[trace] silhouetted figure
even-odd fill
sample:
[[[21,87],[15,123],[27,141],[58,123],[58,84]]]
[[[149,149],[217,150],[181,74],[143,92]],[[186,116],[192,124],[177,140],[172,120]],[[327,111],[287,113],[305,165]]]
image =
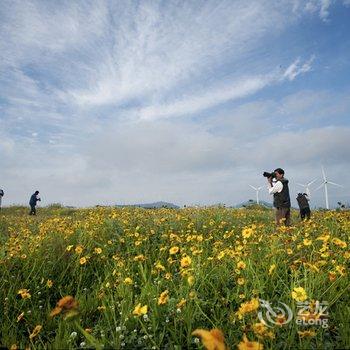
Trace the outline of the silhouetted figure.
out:
[[[35,191],[35,193],[31,195],[31,197],[29,203],[29,204],[31,208],[29,215],[36,215],[36,208],[35,208],[38,201],[42,201],[41,200],[38,196],[39,195],[39,191]]]
[[[306,193],[298,193],[297,200],[299,207],[301,220],[304,220],[306,217],[309,221],[311,214],[311,212],[309,204],[309,199]]]
[[[289,192],[288,181],[284,176],[284,170],[280,168],[276,168],[273,173],[269,174],[270,176],[267,178],[269,186],[269,194],[273,195],[273,204],[276,209],[276,224],[280,226],[283,222],[285,226],[290,226],[290,209],[291,205]],[[273,178],[275,180],[273,183]]]
[[[0,191],[0,209],[1,211],[2,197],[4,196],[4,192],[1,188]]]

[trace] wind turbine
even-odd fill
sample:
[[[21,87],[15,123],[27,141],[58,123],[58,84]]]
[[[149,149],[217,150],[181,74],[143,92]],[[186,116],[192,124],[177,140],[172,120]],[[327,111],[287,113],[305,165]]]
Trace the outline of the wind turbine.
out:
[[[251,185],[249,185],[250,187],[256,191],[256,201],[258,205],[259,203],[259,192],[263,187],[264,186],[256,187],[255,187]]]
[[[328,193],[328,189],[327,185],[329,184],[340,187],[344,187],[343,186],[333,182],[327,180],[323,166],[322,167],[323,183],[317,188],[315,189],[317,190],[324,186],[325,193],[326,209],[329,209]]]
[[[296,183],[300,186],[304,187],[305,189],[305,191],[308,197],[310,197],[311,194],[309,186],[310,187],[316,180],[315,178],[314,180],[306,184]]]

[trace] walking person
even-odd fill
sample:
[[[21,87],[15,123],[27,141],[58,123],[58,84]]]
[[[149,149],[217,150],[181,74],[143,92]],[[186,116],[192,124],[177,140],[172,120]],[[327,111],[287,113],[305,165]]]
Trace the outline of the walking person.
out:
[[[279,225],[283,224],[286,226],[290,226],[290,210],[291,204],[289,192],[288,181],[284,176],[284,169],[278,168],[267,178],[269,186],[269,194],[273,195],[274,199],[273,200],[273,204],[276,209],[276,224]],[[275,181],[272,180],[275,179]]]
[[[30,199],[29,204],[31,208],[29,215],[36,215],[36,206],[38,201],[42,201],[41,200],[39,197],[39,191],[35,191],[35,193],[31,195]]]
[[[298,193],[298,195],[296,199],[297,200],[300,211],[300,216],[301,220],[304,220],[306,217],[309,221],[310,220],[311,214],[311,212],[309,204],[309,199],[306,193]]]
[[[0,209],[1,211],[2,200],[3,195],[4,197],[4,192],[1,188],[0,190]]]

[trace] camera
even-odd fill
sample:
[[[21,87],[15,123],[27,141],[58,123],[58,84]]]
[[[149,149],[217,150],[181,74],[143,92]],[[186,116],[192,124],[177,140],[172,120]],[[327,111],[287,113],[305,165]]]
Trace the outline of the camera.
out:
[[[264,177],[269,178],[276,178],[276,176],[275,172],[270,172],[272,173],[266,172],[264,172],[263,175]]]

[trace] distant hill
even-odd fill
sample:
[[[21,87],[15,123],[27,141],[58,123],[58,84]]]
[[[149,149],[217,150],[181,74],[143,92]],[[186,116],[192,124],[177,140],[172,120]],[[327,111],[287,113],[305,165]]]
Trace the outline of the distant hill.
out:
[[[258,203],[254,200],[250,199],[250,200],[240,203],[235,206],[235,208],[242,208],[247,207],[252,205],[256,205]],[[263,206],[267,208],[273,208],[273,204],[265,201],[259,201],[259,205]]]
[[[177,209],[180,207],[176,205],[175,204],[161,201],[158,202],[141,204],[119,205],[116,205],[116,207],[138,207],[148,209],[164,208]]]

